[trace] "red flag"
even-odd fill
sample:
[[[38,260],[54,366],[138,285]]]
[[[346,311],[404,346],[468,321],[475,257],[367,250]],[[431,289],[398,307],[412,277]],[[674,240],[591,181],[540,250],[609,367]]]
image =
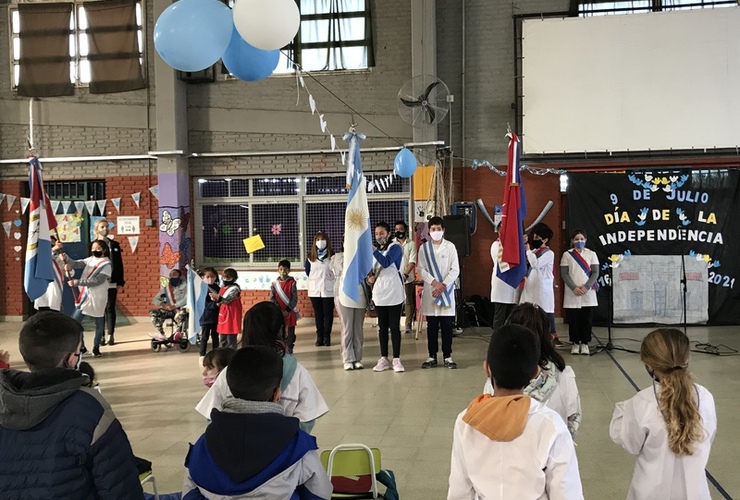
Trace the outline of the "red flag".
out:
[[[501,225],[500,224],[499,237],[503,251],[501,260],[512,267],[520,264],[520,259],[522,239],[522,220],[520,219],[522,203],[521,190],[521,173],[519,169],[519,139],[515,133],[511,133],[508,149],[508,160]]]

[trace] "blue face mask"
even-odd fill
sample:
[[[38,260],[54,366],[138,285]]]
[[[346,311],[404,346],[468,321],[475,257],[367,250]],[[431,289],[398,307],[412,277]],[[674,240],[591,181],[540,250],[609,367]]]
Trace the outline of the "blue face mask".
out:
[[[181,280],[180,278],[170,278],[169,280],[169,284],[173,286],[177,286],[180,284]]]
[[[585,248],[586,244],[586,242],[584,241],[574,241],[574,247],[577,249],[581,249]]]

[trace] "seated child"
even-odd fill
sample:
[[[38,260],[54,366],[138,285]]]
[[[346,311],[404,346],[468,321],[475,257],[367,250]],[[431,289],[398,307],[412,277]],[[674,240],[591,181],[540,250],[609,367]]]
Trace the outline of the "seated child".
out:
[[[163,327],[163,324],[166,319],[172,319],[180,330],[184,327],[183,322],[184,314],[181,314],[181,309],[186,306],[187,296],[187,287],[182,277],[181,271],[177,269],[173,269],[170,273],[169,278],[169,282],[167,286],[162,286],[157,294],[151,302],[159,308],[150,311],[150,316],[153,324],[157,331],[156,339],[163,340],[166,338]]]
[[[612,440],[637,459],[627,499],[711,499],[705,470],[717,427],[717,420],[713,396],[706,388],[695,383],[688,369],[690,350],[689,338],[678,329],[657,329],[646,336],[640,348],[640,358],[653,382],[651,386],[644,389],[628,400],[617,403],[610,426],[610,435]]]
[[[286,339],[283,314],[278,307],[270,302],[264,301],[254,305],[244,317],[243,326],[242,346],[259,345],[271,347],[283,357],[283,373],[279,403],[284,407],[285,415],[298,418],[304,431],[310,432],[316,420],[328,411],[328,407],[309,373],[296,359],[293,355],[287,353],[285,343]],[[195,408],[206,418],[210,418],[213,409],[222,409],[223,402],[232,395],[225,378],[230,368],[226,367],[217,378],[213,385]]]
[[[220,347],[230,347],[236,349],[237,343],[237,335],[241,332],[242,314],[242,304],[240,299],[241,289],[237,283],[238,275],[236,271],[232,268],[226,268],[222,274],[222,284],[219,293],[209,292],[210,297],[219,306],[217,330],[220,340]]]
[[[272,282],[270,293],[270,301],[278,306],[281,310],[285,319],[285,326],[287,330],[287,340],[288,352],[292,353],[296,341],[295,328],[299,316],[297,308],[298,296],[297,287],[295,279],[289,275],[291,267],[290,261],[286,260],[281,260],[278,265],[278,271],[279,275],[278,279]]]
[[[285,415],[283,406],[278,403],[281,396],[281,381],[283,374],[283,359],[272,346],[256,346],[243,347],[234,355],[224,376],[233,397],[224,401],[222,409],[213,409],[210,415],[212,421],[206,431],[190,449],[184,463],[188,469],[183,486],[183,499],[247,497],[284,499],[295,498],[331,499],[332,486],[319,458],[315,438],[300,429],[298,418]]]
[[[563,420],[550,408],[524,394],[524,389],[537,374],[540,355],[539,341],[533,331],[518,325],[504,325],[491,336],[484,371],[493,380],[494,395],[480,395],[458,416],[454,427],[448,499],[517,499],[521,498],[536,499],[553,498],[573,500],[584,499],[573,441]]]
[[[203,359],[208,350],[207,345],[210,338],[212,341],[212,349],[219,347],[219,340],[217,330],[219,309],[210,292],[218,296],[220,289],[217,271],[212,267],[206,267],[202,272],[202,279],[207,284],[209,293],[206,295],[204,309],[200,319],[201,333],[199,351],[200,356],[199,361],[199,366],[203,367]]]
[[[217,348],[208,352],[203,359],[203,382],[205,386],[210,388],[217,378],[220,372],[224,370],[229,363],[235,352],[234,349],[228,348]]]
[[[574,439],[581,423],[581,407],[579,394],[573,369],[565,364],[563,357],[554,349],[554,341],[550,333],[550,321],[547,314],[538,306],[528,303],[518,305],[513,308],[508,320],[509,324],[517,324],[532,330],[539,337],[540,345],[539,375],[525,387],[524,393],[556,411],[567,425],[569,431]],[[493,386],[489,379],[484,386],[484,393],[493,395]]]

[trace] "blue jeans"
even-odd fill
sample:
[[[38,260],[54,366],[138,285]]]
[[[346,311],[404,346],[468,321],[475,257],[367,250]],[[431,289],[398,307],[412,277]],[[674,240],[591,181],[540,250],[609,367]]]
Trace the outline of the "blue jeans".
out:
[[[95,334],[93,347],[98,348],[104,336],[105,328],[105,316],[92,318],[95,320],[96,327],[95,328]],[[83,314],[80,308],[78,306],[73,313],[71,317],[81,324],[82,324],[82,320]],[[84,345],[84,334],[83,336],[83,347]]]

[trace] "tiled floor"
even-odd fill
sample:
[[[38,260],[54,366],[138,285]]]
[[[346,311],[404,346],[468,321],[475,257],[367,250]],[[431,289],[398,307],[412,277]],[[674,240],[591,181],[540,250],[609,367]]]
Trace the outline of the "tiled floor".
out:
[[[460,368],[423,370],[419,367],[426,356],[425,341],[404,335],[401,355],[407,370],[404,374],[371,372],[378,355],[377,338],[369,322],[366,327],[365,371],[343,372],[338,347],[314,348],[309,320],[304,320],[298,329],[297,358],[311,372],[331,411],[317,422],[314,432],[322,450],[346,442],[360,442],[381,448],[383,466],[395,471],[402,499],[438,499],[446,496],[452,428],[455,417],[482,389],[484,381],[482,364],[487,346],[486,330],[468,330],[454,341],[454,357]],[[195,347],[185,354],[174,350],[152,353],[147,338],[148,323],[134,323],[117,331],[118,346],[103,349],[104,357],[90,360],[97,371],[102,391],[126,429],[136,454],[151,460],[162,493],[181,489],[187,444],[201,435],[206,422],[193,408],[204,393]],[[610,355],[574,356],[562,351],[576,373],[583,406],[583,423],[576,443],[584,494],[589,499],[618,499],[625,498],[635,460],[611,442],[607,431],[614,403],[634,395],[634,390]],[[735,425],[740,402],[740,357],[720,357],[694,353],[690,367],[699,381],[715,395],[719,424],[708,470],[731,497],[740,497],[740,475],[736,474],[740,434]],[[691,339],[740,348],[740,331],[737,327],[689,328]],[[613,358],[642,389],[650,382],[637,355],[613,350]],[[17,335],[21,323],[0,323],[0,347],[11,351],[13,363],[18,367]],[[639,343],[621,338],[643,339],[648,329],[616,329],[617,344],[639,349]],[[606,337],[605,329],[595,328],[596,335]],[[712,498],[724,498],[712,486]],[[89,343],[93,333],[87,332]]]

